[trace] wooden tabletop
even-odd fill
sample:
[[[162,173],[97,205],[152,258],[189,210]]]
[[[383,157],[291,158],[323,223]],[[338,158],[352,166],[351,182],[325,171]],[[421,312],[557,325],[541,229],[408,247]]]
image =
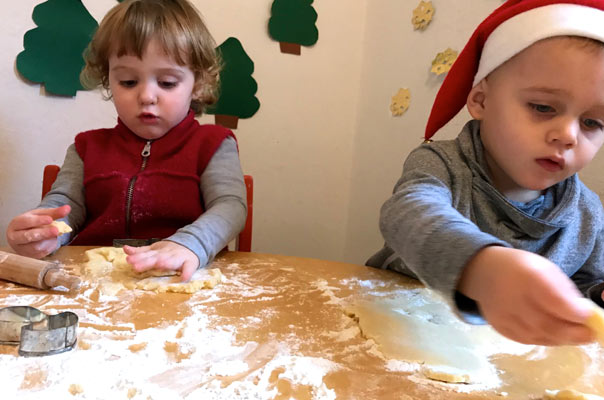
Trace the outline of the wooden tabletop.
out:
[[[115,296],[102,296],[95,288],[94,282],[85,281],[79,293],[71,295],[56,291],[41,291],[0,281],[0,306],[29,305],[51,314],[67,310],[75,312],[80,317],[77,349],[62,354],[32,358],[18,357],[16,347],[0,346],[0,388],[11,398],[99,398],[168,399],[172,398],[217,399],[514,399],[540,398],[552,378],[564,385],[570,385],[588,372],[595,378],[589,392],[604,395],[603,368],[586,359],[584,349],[544,349],[539,357],[508,357],[497,363],[502,384],[483,391],[468,385],[433,383],[417,378],[417,371],[403,368],[382,355],[377,345],[362,334],[355,319],[345,313],[345,305],[361,298],[388,296],[396,292],[420,287],[417,283],[394,273],[357,265],[268,254],[227,252],[219,254],[212,266],[221,270],[227,280],[213,289],[203,290],[192,295],[169,293],[159,294],[128,289]],[[76,269],[84,260],[84,247],[64,247],[53,257]],[[567,357],[576,357],[583,367],[577,372],[559,368],[572,360]],[[587,351],[602,351],[592,345]]]

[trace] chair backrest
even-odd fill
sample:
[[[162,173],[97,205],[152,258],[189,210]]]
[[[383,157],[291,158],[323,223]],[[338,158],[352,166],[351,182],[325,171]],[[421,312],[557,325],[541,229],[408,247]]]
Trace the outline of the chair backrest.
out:
[[[238,236],[236,242],[236,251],[249,252],[251,251],[252,234],[253,208],[253,179],[251,175],[243,175],[247,193],[246,198],[248,210],[244,228],[243,229]],[[60,170],[59,165],[46,165],[43,172],[42,193],[42,199],[46,195],[51,188]]]

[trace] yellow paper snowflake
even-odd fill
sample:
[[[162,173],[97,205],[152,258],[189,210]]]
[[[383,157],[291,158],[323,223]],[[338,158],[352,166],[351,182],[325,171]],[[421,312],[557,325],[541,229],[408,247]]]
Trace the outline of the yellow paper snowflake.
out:
[[[410,93],[409,89],[405,88],[406,89],[399,89],[398,91],[392,98],[390,109],[393,116],[400,116],[404,114],[407,110],[409,106],[410,102]]]
[[[415,30],[424,30],[430,23],[433,17],[435,10],[433,6],[431,1],[420,1],[419,5],[413,10],[412,24],[413,24]]]
[[[458,55],[458,52],[448,47],[444,52],[438,53],[435,58],[432,62],[431,72],[437,75],[440,75],[449,71],[450,70]]]

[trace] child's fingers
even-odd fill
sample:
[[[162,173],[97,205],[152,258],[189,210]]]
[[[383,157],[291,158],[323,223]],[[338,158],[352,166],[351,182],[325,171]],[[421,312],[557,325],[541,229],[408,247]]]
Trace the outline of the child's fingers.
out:
[[[198,266],[196,262],[190,260],[186,260],[182,266],[181,279],[184,283],[185,282],[189,281],[196,270]]]
[[[24,245],[42,241],[56,238],[58,234],[58,231],[56,227],[48,226],[42,226],[38,228],[25,229],[19,230],[12,230],[7,232],[7,238],[12,245]]]
[[[157,252],[153,251],[148,251],[146,252],[138,253],[131,255],[127,256],[126,261],[131,264],[134,270],[138,272],[142,272],[156,267],[157,263]]]
[[[60,207],[49,209],[50,211],[49,215],[55,220],[67,216],[71,210],[71,208],[69,205],[65,205]]]
[[[48,225],[52,223],[53,219],[47,215],[39,215],[31,213],[26,213],[19,217],[13,219],[9,225],[9,230],[15,231],[19,231],[31,229],[40,227],[44,225]]]
[[[49,254],[53,251],[58,247],[58,242],[55,238],[48,240],[44,240],[32,243],[21,245],[17,245],[14,247],[18,254],[34,258],[41,258]]]
[[[531,293],[529,301],[533,302],[534,306],[546,314],[554,318],[573,324],[584,324],[591,313],[591,310],[583,299],[583,297],[572,281],[565,276],[560,276],[552,282],[546,282],[551,284],[547,286],[541,291]]]
[[[135,247],[127,245],[124,245],[123,248],[124,252],[129,255],[132,255],[146,252],[150,250],[150,246]]]

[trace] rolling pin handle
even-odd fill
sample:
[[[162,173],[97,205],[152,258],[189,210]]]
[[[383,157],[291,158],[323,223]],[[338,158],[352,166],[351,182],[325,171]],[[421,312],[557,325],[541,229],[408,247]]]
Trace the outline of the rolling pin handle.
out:
[[[59,269],[55,268],[51,268],[44,276],[44,284],[51,288],[53,287],[62,286],[67,288],[70,292],[79,289],[81,284],[81,280],[76,276],[70,275]]]

